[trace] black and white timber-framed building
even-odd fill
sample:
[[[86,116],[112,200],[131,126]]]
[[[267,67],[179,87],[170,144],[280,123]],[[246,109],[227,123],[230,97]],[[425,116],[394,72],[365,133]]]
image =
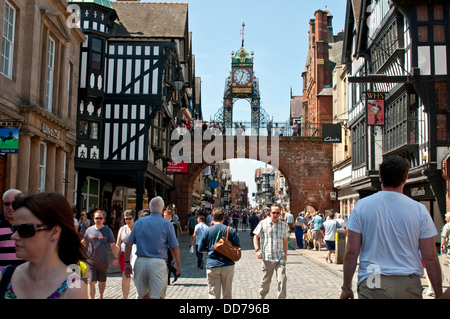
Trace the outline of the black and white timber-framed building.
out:
[[[448,193],[442,173],[443,163],[450,153],[450,105],[448,101],[449,87],[450,2],[441,0],[426,1],[414,0],[348,0],[347,4],[343,58],[349,72],[348,102],[349,108],[349,125],[352,141],[352,176],[351,187],[362,197],[372,194],[380,189],[378,174],[378,167],[384,157],[395,154],[402,156],[410,160],[411,167],[404,193],[425,205],[433,218],[438,229],[443,225]],[[378,123],[370,122],[368,102],[370,96],[366,93],[383,93],[384,103],[383,121]]]
[[[201,109],[199,102],[199,81],[194,78],[194,59],[191,49],[191,34],[188,28],[188,3],[156,3],[135,1],[79,0],[70,1],[80,18],[79,24],[87,39],[81,49],[78,106],[77,143],[75,158],[75,169],[77,173],[77,208],[122,209],[132,208],[138,211],[147,205],[149,199],[157,195],[162,196],[168,205],[173,187],[173,176],[166,174],[165,169],[170,159],[171,144],[170,137],[173,129],[184,120],[198,119]]]

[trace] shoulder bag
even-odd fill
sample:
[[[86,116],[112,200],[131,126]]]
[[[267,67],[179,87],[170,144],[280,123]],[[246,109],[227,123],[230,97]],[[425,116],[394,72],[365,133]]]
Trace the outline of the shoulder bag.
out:
[[[238,261],[241,257],[241,249],[240,247],[233,244],[228,238],[229,232],[229,227],[230,229],[229,225],[227,228],[226,235],[221,237],[214,245],[214,249],[221,254],[233,261]]]

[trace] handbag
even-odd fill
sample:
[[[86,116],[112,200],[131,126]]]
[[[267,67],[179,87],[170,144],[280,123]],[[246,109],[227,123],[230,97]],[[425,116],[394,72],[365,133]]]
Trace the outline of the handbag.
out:
[[[235,245],[230,241],[228,240],[229,230],[229,225],[227,228],[226,235],[221,237],[215,244],[214,247],[215,251],[216,251],[221,254],[233,261],[238,261],[241,257],[241,249],[240,247]]]

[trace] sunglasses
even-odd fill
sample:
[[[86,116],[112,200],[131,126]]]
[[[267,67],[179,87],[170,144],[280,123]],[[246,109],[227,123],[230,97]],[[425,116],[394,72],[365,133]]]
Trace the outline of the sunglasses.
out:
[[[48,229],[48,226],[41,224],[36,225],[31,223],[24,223],[26,224],[17,225],[13,225],[12,224],[11,229],[14,234],[17,230],[18,235],[22,238],[29,238],[34,236],[37,232]]]
[[[13,204],[11,203],[13,202],[3,202],[3,205],[8,207]]]
[[[103,220],[103,218],[101,217],[96,217],[93,219],[98,220]]]

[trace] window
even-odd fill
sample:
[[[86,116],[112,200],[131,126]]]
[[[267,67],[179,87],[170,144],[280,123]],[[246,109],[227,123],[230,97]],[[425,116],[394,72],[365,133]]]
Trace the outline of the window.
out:
[[[78,133],[80,138],[85,139],[89,139],[98,140],[99,138],[99,123],[97,122],[84,120],[80,120],[79,123],[79,128]]]
[[[437,20],[443,20],[444,18],[444,9],[442,5],[434,5],[433,10],[434,10],[433,15],[434,13],[434,19]]]
[[[436,118],[437,128],[436,127],[437,140],[442,141],[448,141],[450,137],[449,138],[448,125],[448,103],[447,82],[435,82],[435,95],[436,111],[439,112],[435,115],[438,117]]]
[[[92,41],[92,51],[91,62],[91,66],[93,69],[100,70],[102,65],[102,60],[103,44],[102,40],[97,38],[93,38]]]
[[[434,42],[445,42],[445,26],[443,25],[434,25],[433,28],[433,34]]]
[[[421,42],[428,42],[428,26],[418,26],[418,41]]]
[[[73,64],[69,63],[68,68],[67,88],[67,94],[66,109],[65,114],[68,118],[70,115],[70,106],[71,102],[72,84],[72,65]]]
[[[447,83],[445,82],[435,82],[435,90],[436,102],[437,110],[446,110],[447,108]]]
[[[46,169],[47,151],[47,147],[45,143],[40,143],[40,149],[39,170],[39,175],[38,188],[38,192],[44,192],[45,190]]]
[[[416,9],[417,11],[417,21],[425,22],[428,21],[428,10],[427,5],[418,5]]]
[[[51,112],[52,110],[52,103],[53,91],[54,77],[55,55],[55,42],[50,36],[48,44],[47,57],[47,67],[46,65],[47,71],[46,80],[45,101],[45,109]]]
[[[357,168],[363,166],[366,162],[366,157],[367,137],[366,131],[367,129],[366,124],[364,119],[353,126],[351,134],[352,142],[352,167]]]
[[[2,40],[2,47],[0,65],[0,72],[9,78],[12,78],[13,64],[14,46],[15,26],[16,12],[14,8],[7,2],[5,2],[4,9],[3,29]]]
[[[67,154],[65,151],[63,154],[63,166],[62,179],[61,184],[62,182],[62,194],[65,195],[66,195],[66,186],[67,180],[66,182],[67,164]]]
[[[155,116],[153,126],[152,142],[152,145],[156,147],[162,148],[162,117],[161,113],[159,113]]]
[[[447,114],[437,114],[437,140],[442,141],[446,141],[448,140],[448,136],[447,119]]]

